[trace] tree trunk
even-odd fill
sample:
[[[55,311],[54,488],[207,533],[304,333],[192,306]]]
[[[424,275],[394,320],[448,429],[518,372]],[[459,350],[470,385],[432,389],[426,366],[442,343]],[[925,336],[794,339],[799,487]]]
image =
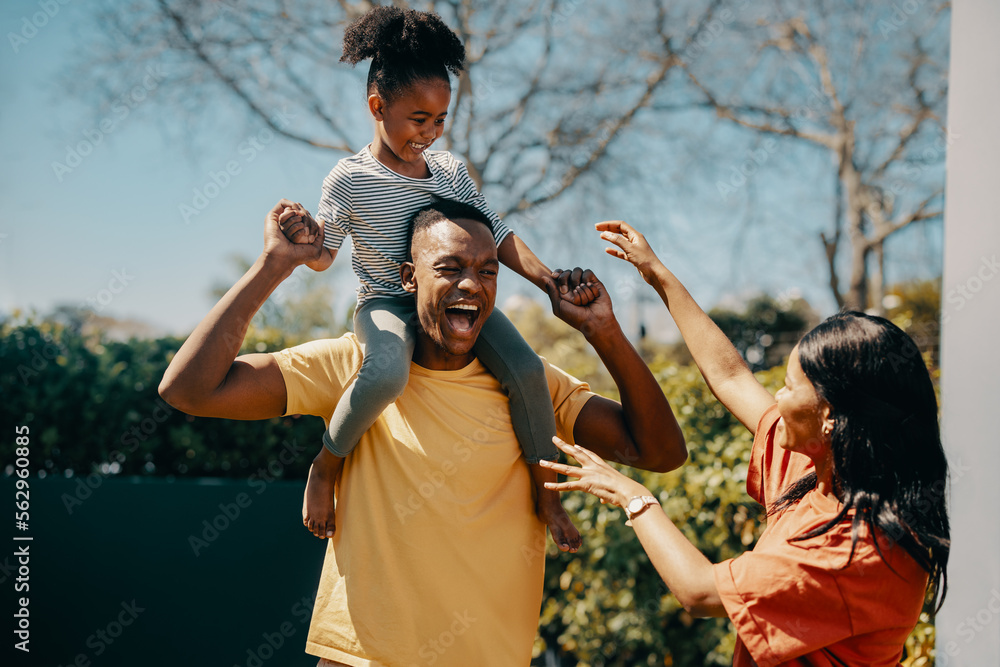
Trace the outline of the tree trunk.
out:
[[[851,272],[849,288],[844,300],[844,310],[865,311],[867,299],[867,273],[866,266],[869,253],[867,241],[861,232],[851,235],[852,247],[851,258]]]
[[[871,310],[872,313],[880,316],[885,316],[885,309],[883,303],[885,295],[884,270],[884,254],[883,241],[878,241],[872,245],[872,251],[874,255],[874,265],[870,276],[872,305]]]
[[[847,231],[851,249],[850,279],[847,292],[844,296],[843,309],[863,312],[866,306],[867,286],[867,262],[869,251],[869,244],[864,231],[864,216],[865,204],[862,180],[860,174],[854,165],[854,139],[852,127],[848,127],[845,132],[844,142],[840,151],[840,163],[839,174],[844,187]]]

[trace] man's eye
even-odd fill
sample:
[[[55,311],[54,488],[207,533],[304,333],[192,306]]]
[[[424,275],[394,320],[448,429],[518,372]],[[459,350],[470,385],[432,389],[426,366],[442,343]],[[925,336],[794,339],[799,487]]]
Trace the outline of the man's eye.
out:
[[[481,274],[485,276],[494,277],[499,273],[495,270],[489,269],[485,269],[481,271]]]

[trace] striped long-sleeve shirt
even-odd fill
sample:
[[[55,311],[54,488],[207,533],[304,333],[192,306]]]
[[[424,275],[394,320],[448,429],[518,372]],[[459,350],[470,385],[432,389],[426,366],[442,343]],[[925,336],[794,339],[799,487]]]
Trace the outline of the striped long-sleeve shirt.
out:
[[[399,266],[407,257],[410,220],[417,210],[439,199],[451,199],[472,205],[481,211],[491,220],[495,239],[498,246],[510,232],[494,211],[489,208],[483,195],[479,193],[464,164],[447,151],[428,151],[424,153],[431,174],[430,178],[418,179],[400,175],[377,161],[368,146],[357,154],[340,160],[324,181],[317,217],[324,222],[324,246],[334,251],[339,249],[347,235],[351,235],[354,247],[352,266],[360,281],[359,305],[372,298],[407,296],[400,283]]]

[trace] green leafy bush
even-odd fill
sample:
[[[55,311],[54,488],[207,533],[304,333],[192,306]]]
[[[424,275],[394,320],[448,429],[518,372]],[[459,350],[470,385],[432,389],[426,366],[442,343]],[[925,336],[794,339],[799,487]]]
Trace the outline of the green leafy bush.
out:
[[[110,341],[55,322],[0,323],[0,392],[5,423],[27,423],[33,431],[33,467],[47,474],[247,477],[258,475],[303,480],[320,442],[322,423],[315,419],[280,418],[254,422],[194,418],[167,407],[156,394],[160,377],[182,341],[174,338]],[[578,493],[564,496],[564,504],[584,536],[584,547],[577,555],[562,554],[548,544],[544,599],[534,664],[588,667],[652,665],[729,665],[736,637],[727,619],[693,619],[679,606],[652,566],[620,510],[603,505],[590,495]],[[750,434],[714,399],[694,365],[679,365],[662,355],[649,362],[689,441],[690,461],[676,472],[659,474],[623,469],[656,493],[668,515],[713,563],[734,557],[753,545],[763,528],[763,510],[744,493],[751,443]],[[613,383],[578,333],[535,308],[513,318],[530,342],[551,361],[586,380],[599,392],[617,397]],[[300,342],[272,327],[251,326],[243,352],[273,350]],[[908,641],[907,665],[929,665],[933,659],[933,627],[925,619]],[[775,392],[784,379],[782,366],[756,374],[768,389]],[[13,439],[0,440],[0,454],[5,462],[13,461]]]

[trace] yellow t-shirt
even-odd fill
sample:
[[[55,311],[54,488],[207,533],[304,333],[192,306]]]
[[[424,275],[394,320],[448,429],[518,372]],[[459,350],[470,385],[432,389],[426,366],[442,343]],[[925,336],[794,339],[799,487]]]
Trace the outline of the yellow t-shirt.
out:
[[[411,363],[409,383],[403,395],[381,415],[347,459],[337,492],[336,533],[328,545],[306,647],[310,654],[358,667],[528,665],[537,626],[543,588],[545,528],[534,515],[531,478],[511,426],[508,399],[495,378],[477,360],[459,371],[433,371]],[[317,415],[327,419],[362,363],[362,348],[351,333],[338,339],[317,341],[275,353],[288,393],[287,414]],[[582,407],[593,395],[585,384],[546,363],[546,371],[560,437],[572,443],[573,425]]]

